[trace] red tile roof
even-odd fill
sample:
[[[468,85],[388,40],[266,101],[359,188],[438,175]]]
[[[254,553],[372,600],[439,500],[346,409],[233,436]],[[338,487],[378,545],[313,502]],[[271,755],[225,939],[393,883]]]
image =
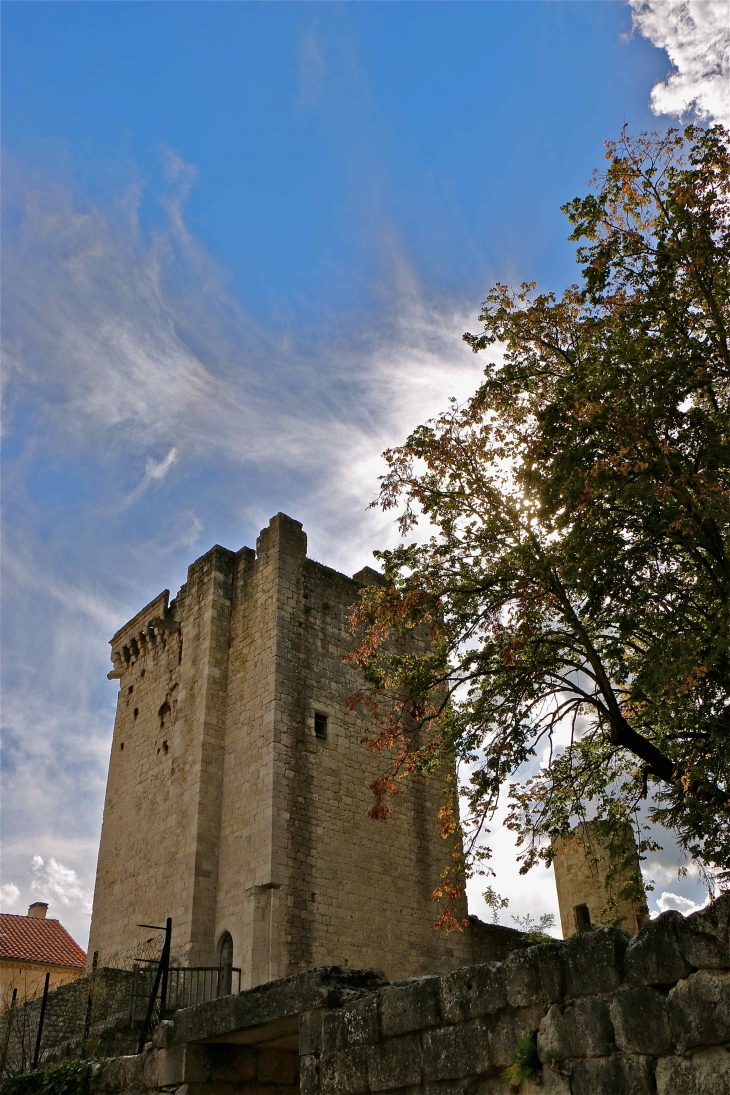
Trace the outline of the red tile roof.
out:
[[[37,918],[13,914],[0,914],[0,958],[9,958],[38,963],[78,968],[86,966],[86,954],[57,919]]]

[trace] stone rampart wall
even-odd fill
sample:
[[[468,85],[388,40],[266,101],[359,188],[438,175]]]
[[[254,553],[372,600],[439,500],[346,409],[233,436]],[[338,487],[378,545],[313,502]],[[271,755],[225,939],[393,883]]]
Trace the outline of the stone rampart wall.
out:
[[[494,1095],[511,1091],[533,1095],[730,1095],[730,895],[688,919],[672,911],[645,926],[635,938],[615,928],[602,928],[567,940],[514,951],[503,962],[470,966],[445,975],[423,977],[387,984],[377,971],[315,970],[183,1012],[155,1032],[155,1041],[142,1056],[106,1062],[99,1073],[99,1091],[137,1095],[161,1091],[183,1095],[232,1095],[300,1090],[303,1095],[372,1095],[400,1092],[404,1095]],[[514,1087],[502,1077],[506,1069],[521,1061],[528,1067],[522,1077],[513,1074]]]
[[[729,901],[725,898],[706,911],[686,919],[672,911],[661,916],[633,938],[614,928],[599,929],[562,943],[548,944],[513,953],[503,963],[466,968],[442,977],[430,977],[392,984],[336,1009],[325,1009],[303,1016],[300,1039],[303,1095],[356,1095],[404,1090],[409,1093],[489,1095],[510,1090],[500,1076],[514,1061],[520,1040],[534,1036],[540,1067],[514,1090],[572,1095],[726,1095],[730,1092],[730,959],[728,944]]]

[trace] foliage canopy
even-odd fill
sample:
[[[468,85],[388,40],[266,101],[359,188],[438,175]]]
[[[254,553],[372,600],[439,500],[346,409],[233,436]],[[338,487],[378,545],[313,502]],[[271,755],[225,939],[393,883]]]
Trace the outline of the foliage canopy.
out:
[[[403,536],[421,519],[430,524],[429,538],[380,553],[388,584],[364,590],[352,624],[365,630],[352,658],[364,668],[368,686],[359,697],[374,713],[373,748],[385,750],[389,768],[375,784],[375,817],[388,814],[387,797],[409,771],[433,769],[446,754],[467,764],[470,845],[508,788],[508,824],[519,833],[523,871],[552,855],[549,840],[591,814],[620,833],[650,787],[650,816],[673,831],[682,848],[701,863],[730,869],[730,348],[728,344],[730,257],[728,134],[720,126],[634,138],[627,133],[607,147],[607,170],[594,178],[593,192],[562,207],[573,228],[582,280],[557,298],[526,283],[516,292],[498,283],[488,294],[480,316],[484,332],[463,336],[475,352],[490,352],[484,381],[471,399],[415,430],[402,446],[387,452],[378,505],[399,509]],[[459,824],[448,804],[442,814],[445,832]]]

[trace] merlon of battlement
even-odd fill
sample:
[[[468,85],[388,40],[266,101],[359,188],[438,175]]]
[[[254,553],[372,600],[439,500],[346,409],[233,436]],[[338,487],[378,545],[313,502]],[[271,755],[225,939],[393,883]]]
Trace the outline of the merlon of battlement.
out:
[[[180,624],[168,615],[169,599],[169,590],[165,589],[123,627],[117,631],[110,641],[113,670],[107,674],[108,679],[119,679],[130,665],[150,647],[156,644],[162,633],[180,630]]]

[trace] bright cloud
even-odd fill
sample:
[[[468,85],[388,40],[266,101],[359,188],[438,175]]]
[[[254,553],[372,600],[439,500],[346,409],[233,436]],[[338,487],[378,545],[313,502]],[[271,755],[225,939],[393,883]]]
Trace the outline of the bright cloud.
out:
[[[20,890],[13,882],[0,885],[0,911],[7,912],[13,910],[16,906],[20,897]]]
[[[41,856],[37,855],[32,858],[31,867],[34,875],[30,891],[36,896],[49,902],[55,901],[66,907],[78,907],[84,912],[91,914],[92,894],[82,887],[80,878],[74,870],[63,865],[52,856],[45,863]]]
[[[666,50],[675,71],[652,89],[651,104],[655,114],[685,115],[694,111],[700,118],[730,126],[730,2],[726,0],[628,0],[633,8],[633,25],[656,46]]]
[[[688,898],[665,890],[656,901],[656,905],[660,913],[670,910],[675,910],[680,912],[685,916],[698,911],[706,906],[709,902],[709,896],[705,901],[700,904]]]

